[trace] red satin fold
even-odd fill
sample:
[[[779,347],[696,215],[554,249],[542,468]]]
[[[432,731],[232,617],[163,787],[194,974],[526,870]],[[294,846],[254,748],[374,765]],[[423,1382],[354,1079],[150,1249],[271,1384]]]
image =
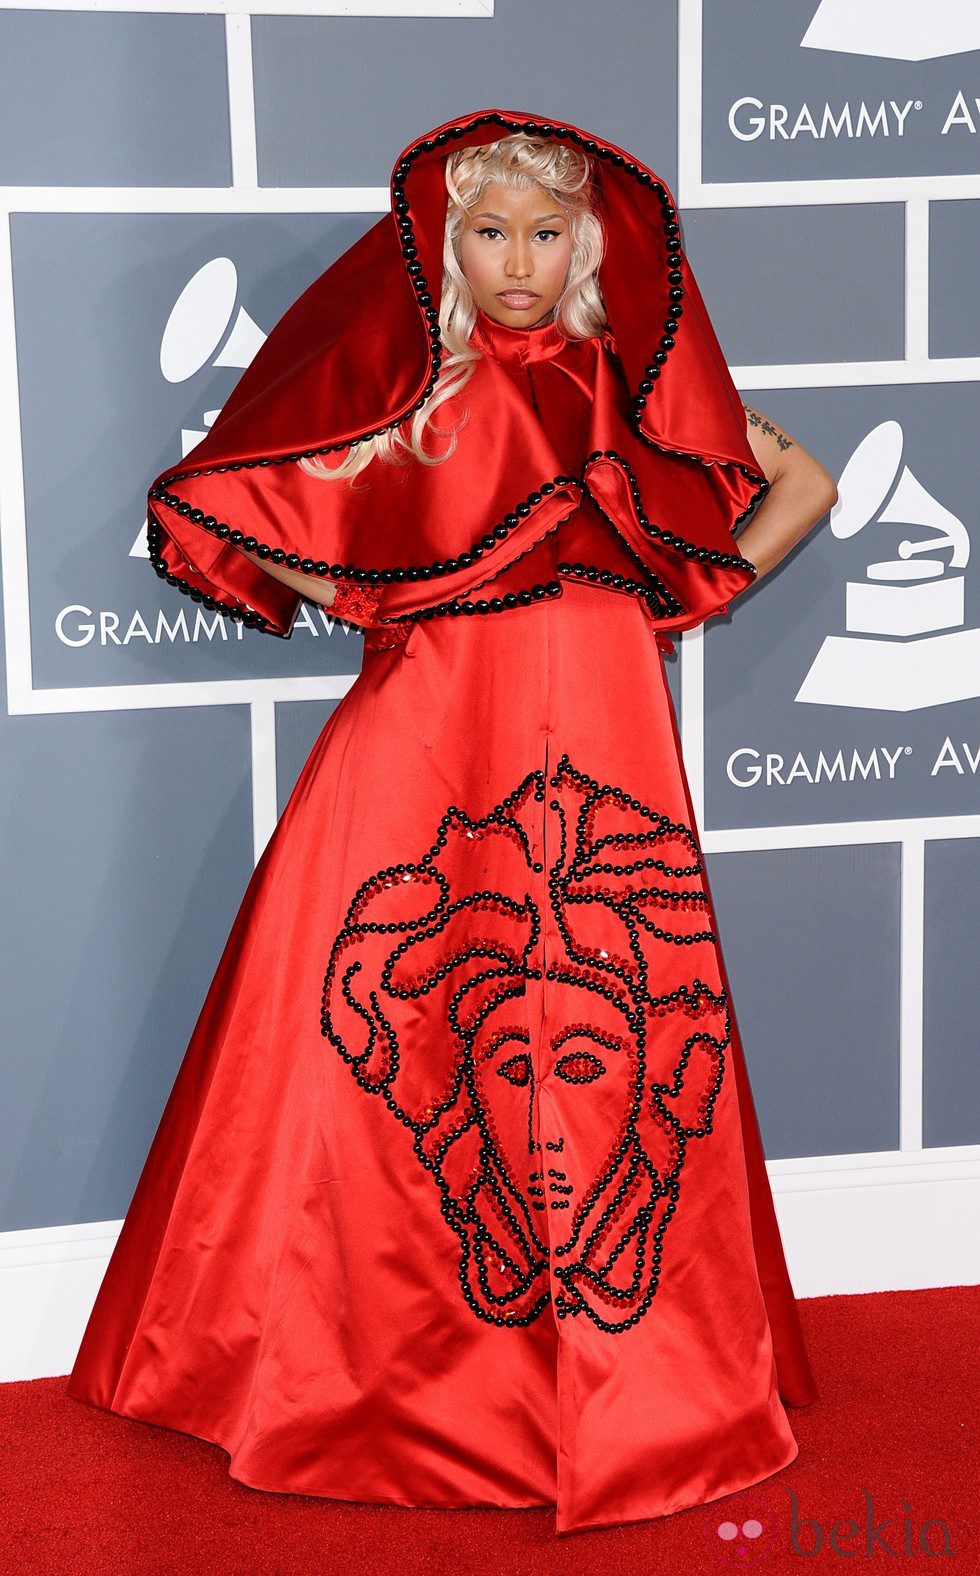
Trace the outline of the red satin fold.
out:
[[[353,487],[312,479],[297,464],[303,454],[343,457],[351,443],[406,421],[431,391],[443,357],[438,322],[447,198],[443,166],[451,150],[543,124],[519,112],[482,111],[441,127],[406,147],[391,173],[392,209],[295,301],[247,367],[206,437],[187,456],[155,479],[148,496],[149,552],[156,572],[189,595],[264,632],[289,637],[300,601],[237,551],[237,546],[339,584],[337,611],[366,627],[455,604],[524,555],[584,504],[599,509],[640,563],[641,579],[665,625],[683,630],[719,613],[755,578],[755,566],[737,551],[733,535],[769,486],[748,443],[743,410],[679,239],[676,206],[664,181],[617,146],[567,125],[546,128],[553,140],[584,145],[594,159],[597,204],[607,240],[598,278],[610,322],[594,340],[564,342],[554,327],[532,353],[534,381],[509,376],[518,348],[503,354],[499,336],[462,393],[439,407],[436,425],[457,430],[456,450],[439,466],[371,464]],[[471,340],[482,349],[490,320],[483,319]]]
[[[244,897],[128,1213],[67,1387],[75,1398],[221,1443],[235,1477],[257,1488],[406,1505],[555,1505],[559,1533],[657,1516],[727,1495],[780,1471],[798,1452],[784,1407],[815,1395],[780,1242],[663,664],[663,635],[642,600],[570,576],[561,597],[495,614],[368,630],[362,673],[323,729]]]

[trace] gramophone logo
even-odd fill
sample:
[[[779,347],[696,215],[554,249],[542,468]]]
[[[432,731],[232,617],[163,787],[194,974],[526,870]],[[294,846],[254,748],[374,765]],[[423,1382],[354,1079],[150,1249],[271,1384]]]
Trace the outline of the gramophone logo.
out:
[[[902,0],[822,0],[801,43],[803,47],[913,62],[949,56],[980,49],[980,6],[973,0]]]
[[[243,307],[238,306],[238,271],[230,257],[214,258],[195,273],[180,292],[165,326],[160,347],[160,370],[167,381],[174,384],[184,383],[208,365],[233,368],[239,372],[249,365],[266,337]],[[182,458],[203,439],[219,413],[217,409],[204,412],[202,429],[186,428],[181,429],[181,454]],[[128,556],[148,558],[145,519]]]
[[[868,563],[865,579],[847,581],[844,612],[845,634],[827,636],[794,699],[806,703],[907,712],[980,696],[980,629],[965,628],[965,568],[971,555],[968,528],[921,485],[903,460],[903,433],[899,422],[890,420],[875,427],[859,444],[838,480],[838,500],[831,512],[831,531],[837,540],[848,540],[870,527],[876,544],[886,527],[927,527],[933,534],[918,541],[904,537],[897,543],[897,556]]]

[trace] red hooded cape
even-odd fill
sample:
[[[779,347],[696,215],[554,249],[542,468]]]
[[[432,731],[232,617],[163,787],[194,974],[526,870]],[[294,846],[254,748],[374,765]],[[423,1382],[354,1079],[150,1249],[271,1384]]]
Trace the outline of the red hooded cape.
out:
[[[736,551],[732,536],[770,486],[748,443],[744,412],[681,244],[675,202],[665,182],[633,156],[597,136],[519,112],[490,110],[462,116],[408,145],[390,176],[392,208],[294,301],[247,367],[209,431],[181,463],[157,476],[148,493],[148,544],[155,572],[199,602],[266,633],[289,637],[303,597],[248,560],[238,547],[339,585],[332,611],[367,628],[488,607],[462,598],[497,575],[583,506],[597,507],[625,541],[654,599],[650,605],[663,629],[686,629],[719,612],[756,577],[755,566]],[[330,453],[409,420],[433,390],[442,349],[438,325],[446,212],[445,159],[457,148],[492,141],[518,130],[578,145],[592,157],[606,247],[598,278],[609,321],[602,355],[592,357],[589,425],[546,422],[492,361],[483,357],[462,393],[440,406],[435,425],[459,428],[457,449],[440,465],[390,465],[375,459],[352,485],[312,478],[295,463],[302,456]],[[560,578],[532,594],[562,594]]]

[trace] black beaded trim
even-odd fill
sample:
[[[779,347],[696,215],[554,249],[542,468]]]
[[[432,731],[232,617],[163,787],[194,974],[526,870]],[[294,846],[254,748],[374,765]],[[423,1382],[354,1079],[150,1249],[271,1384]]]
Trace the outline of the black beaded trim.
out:
[[[590,157],[620,168],[641,185],[651,188],[661,205],[670,304],[662,333],[632,400],[631,428],[641,441],[664,452],[691,459],[691,455],[661,445],[642,431],[641,420],[650,394],[654,391],[675,341],[684,308],[683,268],[685,261],[680,241],[680,226],[675,205],[665,184],[643,165],[605,147],[571,127],[490,112],[473,119],[467,127],[452,126],[420,142],[401,157],[392,175],[393,210],[400,233],[402,252],[428,326],[427,330],[431,343],[432,377],[419,401],[390,426],[398,426],[412,410],[421,409],[434,388],[442,350],[437,311],[433,306],[430,288],[421,271],[411,211],[404,187],[414,161],[434,148],[444,147],[481,125],[495,125],[508,132],[521,131],[529,135],[564,140],[580,145]],[[732,525],[731,531],[749,515],[771,484],[765,479],[747,508]],[[750,480],[755,473],[740,464],[741,474]],[[716,463],[693,456],[703,464]]]
[[[540,547],[541,543],[563,525],[567,516],[557,521],[520,553],[498,569],[492,567],[489,574],[469,588],[469,600],[453,599],[408,614],[398,615],[382,620],[383,625],[413,625],[417,622],[443,616],[455,617],[461,614],[500,612],[525,606],[546,596],[561,595],[560,582],[552,581],[513,593],[505,593],[500,596],[472,601],[472,592],[490,583]]]
[[[564,485],[584,492],[621,537],[621,533],[580,477],[559,475],[534,490],[496,525],[457,557],[427,565],[381,570],[316,561],[268,545],[220,521],[161,486],[150,490],[149,497],[166,505],[202,528],[265,559],[308,574],[372,585],[423,581],[451,574],[471,565],[498,545],[548,496]],[[676,533],[653,525],[644,512],[639,486],[628,461],[615,450],[593,450],[585,464],[607,458],[620,465],[628,479],[640,523],[650,537],[700,562],[750,569],[755,574],[755,566],[738,554],[726,554],[690,543]],[[560,583],[552,581],[525,591],[473,602],[456,598],[410,614],[381,621],[386,624],[430,619],[435,617],[506,611],[561,592]],[[246,625],[285,638],[264,616],[225,604],[172,575],[161,552],[160,525],[151,518],[148,535],[151,563],[158,574],[203,605]],[[636,593],[646,601],[656,616],[673,616],[686,611],[657,577],[656,588],[591,566],[569,565],[558,572],[578,575]],[[750,513],[768,482],[738,519],[736,525]],[[539,537],[525,552],[538,546],[543,537]]]
[[[653,539],[698,562],[750,570],[754,576],[757,572],[756,566],[737,553],[728,554],[691,543],[676,533],[653,524],[644,511],[641,493],[636,477],[628,461],[616,450],[594,450],[589,456],[586,464],[591,464],[605,458],[619,464],[628,479],[638,519],[644,531]],[[768,480],[755,496],[749,507],[738,516],[732,526],[732,531],[751,511],[759,497],[769,486]]]
[[[402,157],[392,175],[393,212],[406,265],[426,323],[430,346],[430,377],[420,397],[396,418],[352,439],[277,457],[267,457],[192,471],[174,471],[148,495],[187,515],[193,522],[262,557],[312,575],[372,584],[424,580],[465,568],[496,546],[531,508],[558,485],[576,485],[573,478],[558,477],[533,492],[487,536],[447,563],[390,570],[363,569],[352,565],[328,565],[274,548],[220,522],[166,490],[172,482],[190,477],[285,463],[343,449],[395,428],[427,402],[435,387],[443,351],[436,307],[419,262],[410,207],[403,188],[412,165],[422,154],[461,138],[469,130],[482,124],[578,143],[589,156],[610,163],[653,190],[660,201],[667,256],[671,306],[657,350],[653,353],[633,402],[633,430],[647,445],[691,459],[680,451],[667,450],[641,431],[640,418],[670,352],[683,310],[683,278],[677,214],[666,187],[648,169],[569,127],[520,119],[492,112],[473,120],[468,127],[455,126],[419,143]],[[263,632],[281,635],[263,616],[225,604],[172,575],[160,551],[159,531],[150,533],[150,558],[156,573],[206,607]],[[739,555],[723,555],[687,542],[675,533],[652,526],[642,511],[636,480],[626,461],[613,451],[597,451],[590,458],[608,457],[619,461],[629,477],[641,522],[647,533],[691,558],[755,570],[755,566]],[[451,601],[413,616],[428,617],[503,610],[516,604],[505,598],[474,602]],[[745,511],[731,524],[732,534],[771,486],[765,479]],[[555,594],[550,588],[534,588],[538,596]],[[670,612],[684,611],[674,599]],[[739,465],[744,476],[753,474]]]
[[[266,457],[198,471],[173,471],[165,480],[164,486],[189,476],[288,462],[345,449],[397,427],[425,405],[435,388],[443,352],[438,316],[431,289],[422,272],[410,207],[404,188],[413,163],[434,148],[442,147],[484,124],[547,138],[554,137],[580,145],[589,156],[611,164],[653,191],[660,202],[666,248],[671,305],[657,349],[653,353],[632,405],[637,432],[640,415],[672,348],[682,312],[683,280],[677,213],[666,187],[648,168],[604,146],[573,128],[490,112],[471,121],[468,126],[454,126],[418,143],[401,157],[391,176],[392,211],[407,272],[418,300],[429,342],[430,376],[420,396],[393,419],[339,443],[329,444],[277,457]]]
[[[654,616],[666,616],[683,611],[680,604],[662,588],[668,600],[664,602],[664,595],[648,583],[632,579],[619,572],[580,563],[561,562],[556,567],[558,573],[636,595],[642,601],[646,602]]]
[[[551,494],[565,486],[581,489],[583,484],[577,477],[558,475],[550,481],[543,482],[508,513],[501,522],[486,532],[466,550],[455,557],[425,565],[413,565],[388,569],[367,569],[357,566],[316,561],[272,547],[196,508],[162,485],[150,490],[148,498],[162,503],[214,535],[272,562],[307,574],[338,581],[346,579],[372,586],[406,582],[415,583],[446,576],[470,567],[496,548]],[[219,471],[242,468],[234,465],[215,468]]]
[[[497,613],[511,610],[518,607],[525,607],[545,598],[560,595],[562,589],[559,581],[551,580],[520,591],[475,601],[457,599],[422,609],[406,616],[406,621],[417,622],[441,616],[456,617],[462,615]],[[387,624],[400,620],[385,620]]]
[[[700,464],[704,469],[720,462],[714,460],[707,460],[699,454],[693,454],[683,450],[671,449],[647,435],[638,425],[633,425],[632,429],[637,437],[648,447],[653,448],[662,453],[675,456],[690,463]],[[759,502],[771,488],[771,482],[764,476],[759,486],[751,497],[747,506],[734,520],[730,526],[730,533],[735,534],[738,526],[752,514]],[[754,480],[758,473],[736,461],[721,463],[733,464],[745,479]]]
[[[639,581],[599,567],[564,562],[556,566],[557,574],[585,578],[592,582],[633,593],[645,601],[654,617],[670,616],[686,611],[648,567],[618,530],[613,522],[609,521],[620,543],[649,576],[647,580]],[[551,581],[543,585],[535,586],[531,592],[506,593],[501,596],[475,602],[453,599],[413,613],[382,620],[385,625],[413,624],[418,621],[440,616],[507,611],[545,596],[562,594],[560,581]],[[544,539],[565,524],[563,520],[558,522],[503,568],[508,571],[521,559],[537,549]],[[470,591],[490,582],[502,571],[495,571]],[[610,520],[596,500],[591,498],[602,517]]]
[[[214,611],[248,628],[253,628],[281,639],[287,639],[291,637],[277,628],[261,614],[219,600],[171,572],[162,554],[162,534],[160,524],[151,517],[148,521],[148,551],[151,565],[158,576],[208,610]]]
[[[321,997],[320,1028],[364,1092],[377,1097],[412,1136],[415,1156],[437,1187],[442,1216],[459,1241],[458,1279],[464,1299],[477,1318],[506,1329],[527,1326],[552,1302],[557,1318],[582,1315],[611,1335],[633,1328],[646,1313],[661,1281],[666,1227],[679,1206],[682,1171],[690,1145],[710,1135],[734,1021],[719,967],[713,985],[692,974],[686,949],[701,942],[718,953],[697,833],[619,788],[576,770],[565,753],[554,772],[533,770],[485,816],[475,820],[456,804],[445,809],[432,846],[416,862],[391,864],[360,884],[332,945]],[[571,1018],[550,1043],[547,1072],[571,1089],[616,1072],[623,1085],[618,1129],[596,1138],[599,1174],[563,1167],[564,1132],[541,1143],[532,1123],[538,1096],[530,1027],[520,1010],[529,981],[546,982],[571,1005]],[[550,908],[563,949],[551,962],[542,953],[543,912]],[[484,887],[490,871],[512,871],[513,892]],[[575,916],[585,904],[607,912],[605,927],[594,911],[580,938]],[[431,1041],[415,1041],[422,1002],[431,1022]],[[526,1111],[515,1109],[513,1090],[527,1089]],[[501,1105],[508,1119],[507,1143],[496,1128]],[[499,1105],[497,1076],[511,1087]]]
[[[577,144],[590,156],[622,169],[642,186],[651,187],[661,204],[671,305],[657,349],[653,353],[633,402],[632,427],[641,440],[670,454],[641,431],[640,418],[673,346],[683,308],[683,257],[677,213],[666,186],[644,166],[584,135],[575,128],[490,112],[464,126],[454,126],[420,142],[401,157],[391,177],[392,211],[400,236],[402,254],[426,324],[430,347],[430,375],[422,394],[394,419],[347,440],[277,457],[266,457],[193,471],[173,471],[150,495],[189,515],[191,519],[253,552],[309,574],[384,584],[393,579],[425,579],[435,574],[447,574],[481,556],[478,544],[444,566],[418,566],[407,570],[381,571],[319,563],[270,547],[220,524],[202,511],[182,507],[183,500],[165,490],[172,482],[190,477],[291,462],[344,449],[397,427],[414,412],[422,409],[435,388],[443,350],[436,306],[420,265],[411,210],[404,188],[413,163],[425,153],[459,139],[476,126],[489,125],[547,138],[554,137]],[[265,619],[222,604],[202,594],[198,600],[250,626],[277,634]],[[648,531],[692,557],[702,553],[672,533],[656,530],[646,524]],[[195,590],[171,575],[158,551],[153,567],[171,583],[193,596]],[[770,486],[766,480],[731,528],[733,533]],[[543,484],[540,490],[544,494],[563,482],[557,477],[554,484]],[[739,557],[737,564],[755,568]],[[739,467],[743,475],[752,475],[745,467]],[[499,538],[500,526],[492,533]]]
[[[633,401],[634,421],[637,425],[648,398],[676,341],[675,336],[683,310],[683,258],[679,241],[680,229],[677,212],[666,187],[648,168],[571,127],[490,112],[474,118],[466,127],[454,126],[418,143],[401,157],[392,175],[393,209],[400,232],[403,253],[421,302],[429,307],[432,297],[418,262],[410,206],[403,190],[412,165],[423,154],[457,140],[481,125],[495,125],[508,132],[522,131],[531,136],[559,139],[579,145],[591,157],[621,169],[641,185],[651,188],[660,202],[666,251],[670,305],[661,336]],[[438,358],[441,348],[437,311],[426,310],[434,358]]]
[[[593,505],[615,533],[619,548],[633,560],[643,577],[640,583],[654,594],[647,600],[652,614],[657,617],[678,615],[687,611],[669,590],[665,583],[654,572],[604,509],[594,495],[590,494]],[[659,608],[655,599],[659,599]]]

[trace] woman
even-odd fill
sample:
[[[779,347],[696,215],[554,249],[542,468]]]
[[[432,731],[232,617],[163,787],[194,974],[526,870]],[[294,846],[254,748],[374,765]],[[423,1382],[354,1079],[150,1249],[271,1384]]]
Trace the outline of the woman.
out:
[[[784,1408],[816,1396],[786,1271],[664,671],[668,634],[720,613],[824,513],[835,493],[824,469],[761,417],[749,430],[682,248],[669,189],[643,165],[599,138],[512,112],[465,116],[411,144],[395,165],[389,213],[288,309],[197,448],[149,489],[151,559],[167,582],[250,627],[288,639],[305,598],[365,628],[363,670],[322,731],[246,892],[128,1213],[67,1389],[78,1399],[220,1443],[236,1478],[257,1488],[407,1505],[555,1505],[558,1533],[657,1516],[730,1493],[777,1472],[798,1453]]]

